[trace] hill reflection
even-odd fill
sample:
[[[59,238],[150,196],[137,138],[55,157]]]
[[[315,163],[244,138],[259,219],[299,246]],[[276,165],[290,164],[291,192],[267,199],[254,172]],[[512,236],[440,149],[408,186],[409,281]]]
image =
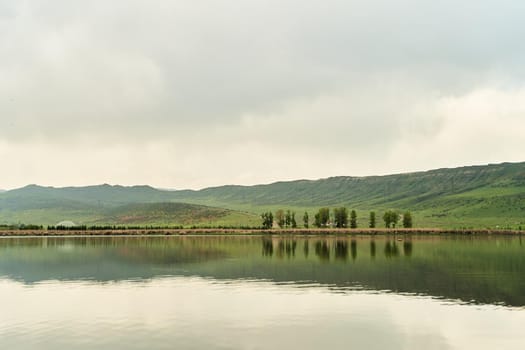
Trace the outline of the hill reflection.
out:
[[[372,290],[422,294],[465,302],[500,304],[512,306],[525,306],[525,281],[522,277],[525,266],[525,252],[520,238],[482,237],[311,237],[241,237],[212,236],[208,237],[88,237],[0,238],[0,276],[28,284],[49,280],[91,280],[97,283],[125,280],[148,280],[163,276],[199,276],[218,279],[259,279],[296,284],[315,283],[339,290],[357,287]]]

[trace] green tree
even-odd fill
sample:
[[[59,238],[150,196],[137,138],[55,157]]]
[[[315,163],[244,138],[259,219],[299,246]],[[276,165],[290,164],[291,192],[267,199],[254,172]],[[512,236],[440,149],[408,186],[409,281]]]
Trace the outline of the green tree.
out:
[[[334,221],[335,227],[339,228],[343,228],[348,226],[348,212],[347,208],[343,207],[339,207],[341,208],[335,208],[333,212],[334,214]]]
[[[355,210],[352,210],[350,216],[350,227],[353,228],[357,228],[357,215]]]
[[[276,211],[275,215],[275,219],[277,223],[277,225],[281,228],[283,228],[285,225],[285,215],[283,210],[281,209],[280,209]]]
[[[412,217],[411,213],[408,211],[403,214],[403,227],[406,228],[412,228],[413,224]]]
[[[383,216],[383,219],[385,223],[385,227],[389,228],[391,227],[395,228],[397,223],[399,219],[399,215],[396,211],[390,210],[389,210],[385,212]]]
[[[303,216],[303,224],[305,228],[308,228],[309,226],[309,217],[308,212],[305,211],[304,215]]]
[[[313,223],[315,227],[320,228],[321,226],[321,221],[319,212],[314,215],[314,223]]]
[[[372,211],[370,212],[369,223],[369,227],[371,228],[375,228],[376,226],[376,215],[374,211]]]
[[[391,217],[391,221],[393,228],[395,228],[399,220],[399,213],[395,211],[394,210]]]
[[[291,227],[293,228],[297,228],[297,223],[295,217],[295,212],[292,212],[291,215]]]
[[[321,220],[321,224],[325,227],[328,226],[329,221],[330,217],[330,212],[329,208],[321,208],[319,211]]]
[[[318,212],[318,213],[315,214],[314,221],[314,225],[317,227],[326,227],[329,221],[330,217],[330,212],[329,208],[320,208]]]
[[[262,227],[265,229],[269,229],[273,227],[273,214],[270,212],[266,212],[262,214],[261,213],[262,223]]]
[[[286,228],[290,227],[291,223],[291,214],[290,210],[287,210],[285,216],[285,226]]]

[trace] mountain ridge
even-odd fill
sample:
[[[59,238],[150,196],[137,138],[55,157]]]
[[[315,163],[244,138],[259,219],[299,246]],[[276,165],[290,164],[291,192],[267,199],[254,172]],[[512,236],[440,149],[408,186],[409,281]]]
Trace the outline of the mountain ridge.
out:
[[[0,221],[17,217],[16,213],[44,210],[90,212],[106,210],[135,203],[164,203],[173,202],[203,205],[257,214],[263,211],[287,208],[298,211],[307,210],[311,211],[323,206],[345,206],[357,210],[363,222],[368,211],[373,210],[381,211],[389,208],[415,211],[416,219],[422,224],[436,226],[467,225],[484,227],[488,224],[519,225],[525,218],[525,162],[515,163],[506,163],[445,168],[398,174],[366,176],[336,176],[315,180],[294,180],[247,186],[239,185],[228,185],[211,187],[198,190],[161,190],[148,185],[125,186],[108,184],[74,187],[47,187],[32,185],[0,193]]]

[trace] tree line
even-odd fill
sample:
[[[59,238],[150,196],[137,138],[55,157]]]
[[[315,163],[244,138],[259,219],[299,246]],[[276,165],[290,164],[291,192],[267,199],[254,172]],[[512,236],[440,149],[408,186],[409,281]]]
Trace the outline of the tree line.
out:
[[[314,215],[314,219],[311,224],[315,227],[320,228],[358,228],[357,214],[355,210],[348,211],[347,207],[339,207],[331,209],[327,207],[319,208]],[[294,211],[279,209],[273,214],[270,210],[261,214],[262,226],[265,229],[273,228],[274,224],[281,228],[297,228],[296,215]],[[402,214],[394,210],[387,210],[382,217],[386,228],[395,228],[401,219],[401,223],[404,228],[409,228],[413,227],[413,222],[412,215],[408,210]],[[375,211],[370,211],[368,221],[368,228],[376,228],[376,215]],[[303,228],[309,228],[310,224],[310,218],[308,212],[305,211],[303,218]]]
[[[43,225],[27,224],[18,224],[14,225],[2,224],[0,226],[0,230],[42,230],[44,229]]]

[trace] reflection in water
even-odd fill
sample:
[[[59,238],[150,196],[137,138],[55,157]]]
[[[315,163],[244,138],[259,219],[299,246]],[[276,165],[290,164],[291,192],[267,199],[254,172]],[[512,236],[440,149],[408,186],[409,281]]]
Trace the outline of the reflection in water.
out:
[[[276,256],[282,259],[285,255],[287,258],[295,257],[296,248],[298,243],[294,240],[284,239],[280,239],[277,244],[277,252]]]
[[[304,242],[304,246],[303,249],[305,258],[308,258],[309,252],[309,240],[305,240]]]
[[[273,243],[271,239],[266,237],[262,239],[262,255],[265,256],[273,256]]]
[[[330,249],[326,240],[322,241],[317,241],[315,244],[315,252],[321,261],[325,261],[325,262],[329,261],[330,257]]]
[[[352,260],[355,261],[357,257],[357,241],[354,239],[352,239],[351,244],[351,250]]]
[[[411,257],[412,255],[412,248],[413,248],[411,239],[405,240],[404,239],[403,245],[404,255],[407,257]]]
[[[525,306],[525,251],[518,237],[416,237],[402,236],[394,241],[391,237],[321,237],[304,238],[268,236],[260,237],[229,237],[225,236],[187,237],[114,237],[0,238],[0,277],[31,284],[49,280],[64,281],[90,280],[102,283],[109,281],[148,281],[163,276],[198,276],[223,280],[249,279],[301,284],[307,281],[343,290],[357,286],[364,289],[421,294],[468,302]],[[308,259],[311,245],[316,259]],[[304,254],[296,254],[298,247],[302,248]],[[400,253],[411,259],[399,259]]]
[[[289,258],[291,256],[289,255],[295,256],[295,250],[297,247],[297,242],[296,240],[292,240],[290,241],[286,241],[286,254]]]
[[[385,245],[384,251],[385,257],[390,258],[399,256],[399,250],[397,245],[395,241],[392,241],[388,240]]]
[[[333,293],[332,288],[308,285],[275,284],[268,281],[227,280],[223,283],[216,279],[181,276],[157,278],[146,282],[124,281],[116,283],[72,282],[48,281],[28,288],[17,282],[0,280],[0,292],[12,300],[2,305],[0,316],[0,345],[2,349],[104,350],[239,349],[288,349],[315,350],[325,348],[336,350],[350,348],[372,350],[468,349],[485,350],[499,349],[523,350],[522,326],[525,322],[525,311],[491,306],[466,307],[419,296],[409,295],[399,296],[388,293],[371,293],[364,291],[348,291]],[[295,264],[297,260],[285,261],[274,259],[284,266]],[[260,239],[256,239],[257,253],[260,258]],[[342,262],[334,265],[349,266]]]
[[[346,261],[348,257],[348,244],[346,240],[342,241],[343,240],[337,240],[335,243],[335,258],[338,259]]]

